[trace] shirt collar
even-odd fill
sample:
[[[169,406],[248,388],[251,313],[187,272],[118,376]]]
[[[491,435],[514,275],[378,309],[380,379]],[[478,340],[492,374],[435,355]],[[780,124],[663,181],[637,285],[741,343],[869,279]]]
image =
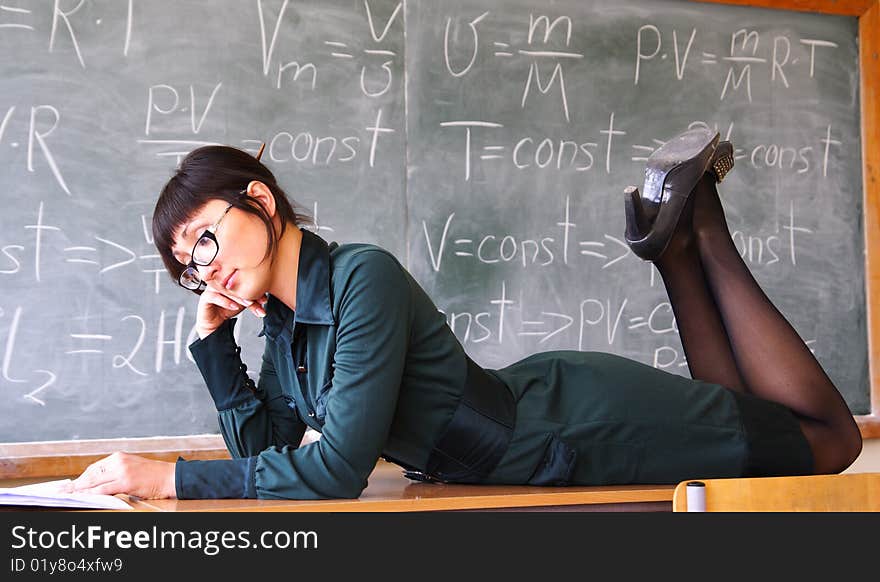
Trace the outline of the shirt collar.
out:
[[[303,229],[298,263],[296,301],[296,311],[292,310],[280,300],[270,294],[266,306],[266,315],[263,320],[263,329],[259,336],[265,335],[274,341],[283,334],[289,341],[296,323],[330,325],[334,323],[330,298],[330,251],[337,246],[335,242],[329,245],[318,235]]]

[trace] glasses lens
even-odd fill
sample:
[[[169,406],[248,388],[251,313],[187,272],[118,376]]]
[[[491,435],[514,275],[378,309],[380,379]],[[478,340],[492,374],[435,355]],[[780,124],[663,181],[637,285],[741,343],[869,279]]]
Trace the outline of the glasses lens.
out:
[[[193,267],[189,267],[180,274],[179,283],[184,287],[191,290],[197,290],[201,284],[201,280],[197,271]]]
[[[195,263],[202,266],[205,266],[211,263],[217,254],[218,248],[216,241],[208,236],[202,236],[197,242],[194,248],[192,258]]]

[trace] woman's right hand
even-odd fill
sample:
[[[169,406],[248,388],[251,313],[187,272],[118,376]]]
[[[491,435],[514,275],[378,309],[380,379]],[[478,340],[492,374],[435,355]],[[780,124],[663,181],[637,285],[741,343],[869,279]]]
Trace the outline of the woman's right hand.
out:
[[[227,294],[222,293],[208,286],[200,296],[197,312],[196,325],[196,331],[200,339],[204,339],[219,327],[222,323],[238,314],[245,309],[249,309],[260,318],[265,316],[265,297],[259,302],[253,302]]]

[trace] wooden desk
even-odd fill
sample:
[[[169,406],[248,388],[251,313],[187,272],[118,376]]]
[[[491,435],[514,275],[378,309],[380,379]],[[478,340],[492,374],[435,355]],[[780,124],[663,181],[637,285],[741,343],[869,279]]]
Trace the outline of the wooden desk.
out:
[[[157,511],[295,511],[316,512],[339,511],[353,512],[370,511],[394,512],[407,511],[478,510],[555,511],[670,511],[675,485],[637,485],[610,487],[558,487],[451,485],[414,482],[404,477],[400,468],[381,460],[368,480],[368,486],[358,499],[343,499],[308,501],[274,500],[143,500],[138,502]]]
[[[218,500],[151,500],[127,499],[136,511],[222,511],[371,512],[492,510],[497,511],[671,511],[675,485],[640,485],[585,487],[560,487],[451,485],[414,482],[404,477],[400,468],[381,460],[368,480],[368,485],[359,499],[342,499],[303,501],[291,500],[222,499]],[[36,479],[0,481],[0,486],[14,486],[36,481]]]

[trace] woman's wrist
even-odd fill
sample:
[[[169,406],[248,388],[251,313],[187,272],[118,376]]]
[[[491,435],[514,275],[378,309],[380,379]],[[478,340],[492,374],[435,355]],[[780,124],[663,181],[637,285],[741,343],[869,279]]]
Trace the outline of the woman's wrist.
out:
[[[175,499],[177,498],[176,481],[176,463],[170,461],[170,473],[166,477],[164,490],[165,498]]]
[[[212,328],[196,327],[196,333],[200,340],[204,340],[206,338],[219,328],[219,326]]]

